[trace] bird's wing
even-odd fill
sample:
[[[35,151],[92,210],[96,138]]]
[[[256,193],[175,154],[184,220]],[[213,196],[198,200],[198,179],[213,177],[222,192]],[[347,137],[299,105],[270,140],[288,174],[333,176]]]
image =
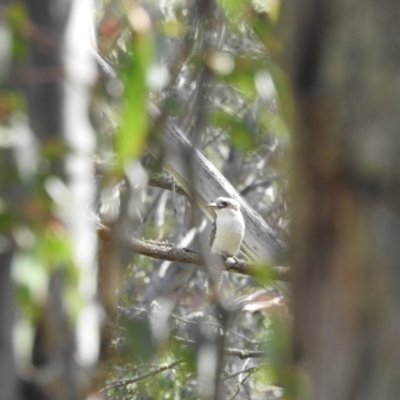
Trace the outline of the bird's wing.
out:
[[[216,225],[216,221],[214,220],[210,234],[209,243],[209,248],[211,251],[212,245],[213,245],[216,233],[216,229],[217,229]]]

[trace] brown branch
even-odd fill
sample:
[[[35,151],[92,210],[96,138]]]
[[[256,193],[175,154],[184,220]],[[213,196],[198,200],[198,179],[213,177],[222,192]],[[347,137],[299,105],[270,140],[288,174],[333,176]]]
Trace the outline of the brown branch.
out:
[[[257,366],[250,367],[242,370],[240,370],[227,376],[222,379],[225,380],[225,381],[233,378],[239,375],[246,373],[252,373],[258,370],[262,367],[261,365],[257,365]]]
[[[237,383],[236,388],[235,394],[231,398],[230,400],[234,400],[239,394],[241,389],[241,387],[246,381],[255,371],[255,370],[259,368],[256,367],[252,367],[254,368],[249,368],[247,373],[246,374],[246,375],[241,381]],[[244,373],[245,372],[240,372],[239,375],[242,373]]]
[[[266,356],[266,352],[262,351],[246,350],[230,348],[225,348],[223,351],[225,355],[238,357],[243,360],[243,359],[252,358],[261,358]],[[194,340],[183,338],[177,336],[173,336],[172,339],[176,342],[185,345],[192,346],[196,346],[198,343]]]
[[[158,367],[146,373],[139,376],[113,381],[106,384],[105,387],[101,392],[122,386],[124,386],[135,383],[139,382],[139,381],[147,379],[156,375],[166,370],[174,368],[174,367],[183,362],[182,360],[178,360],[169,364],[165,364]]]
[[[172,191],[173,187],[173,178],[170,176],[165,175],[161,174],[152,174],[149,178],[148,184],[151,186],[160,188]],[[188,197],[188,193],[179,185],[175,182],[175,192],[183,196]]]
[[[200,253],[184,248],[177,248],[172,245],[158,242],[147,241],[132,237],[130,240],[130,247],[134,252],[154,258],[168,261],[185,263],[197,265],[203,267],[204,263],[203,257]],[[253,276],[257,274],[257,267],[245,261],[232,258],[227,258],[225,261],[225,266],[227,271]],[[269,270],[271,274],[271,279],[273,280],[290,281],[290,269],[286,267],[271,267]],[[211,254],[210,259],[211,264],[214,257],[216,263],[220,263],[221,256],[215,254]]]
[[[228,348],[224,350],[224,354],[238,357],[243,360],[249,358],[262,358],[266,356],[266,354],[264,351],[248,350],[235,349],[231,348]]]
[[[148,241],[141,239],[131,237],[128,245],[131,250],[139,254],[166,261],[177,262],[197,265],[204,268],[204,260],[201,253],[184,248],[176,248],[173,244],[160,242]],[[245,261],[229,257],[231,258],[224,258],[225,267],[227,271],[251,276],[255,276],[259,275],[260,268],[267,269],[271,280],[290,281],[290,268],[286,267],[278,267],[256,266]],[[104,227],[99,227],[99,238],[104,241],[109,241],[110,232],[108,228]],[[209,260],[212,264],[214,258],[216,263],[220,263],[222,256],[215,254],[211,254]]]

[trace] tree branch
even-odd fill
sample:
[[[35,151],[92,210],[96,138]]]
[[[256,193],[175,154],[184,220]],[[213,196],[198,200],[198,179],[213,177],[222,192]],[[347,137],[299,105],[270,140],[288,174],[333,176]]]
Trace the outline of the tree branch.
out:
[[[177,248],[172,244],[168,244],[143,240],[136,238],[130,238],[130,246],[133,251],[137,253],[162,260],[192,264],[204,267],[204,260],[201,254],[192,250],[184,248]],[[234,259],[230,257],[231,258],[226,258],[224,263],[227,271],[253,276],[257,274],[258,267],[243,260]],[[268,269],[271,274],[271,279],[273,280],[290,281],[290,268],[284,267],[263,267]],[[211,263],[213,258],[215,259],[216,263],[220,262],[222,256],[215,254],[211,254]]]
[[[201,253],[185,248],[176,248],[173,244],[160,242],[148,241],[141,239],[131,237],[128,246],[133,252],[161,260],[191,264],[204,267],[204,260]],[[267,269],[271,280],[290,281],[290,268],[286,267],[258,267],[243,260],[231,258],[226,258],[224,263],[227,271],[252,276],[257,275],[261,268]],[[99,227],[99,238],[104,241],[109,241],[110,231],[107,227]],[[215,254],[210,254],[210,262],[214,259],[216,263],[220,263],[222,256]]]
[[[250,367],[242,370],[240,370],[227,376],[222,379],[225,381],[231,379],[239,375],[246,373],[251,373],[256,371],[260,369],[261,367],[261,365],[257,365],[257,366]]]
[[[224,350],[224,354],[238,357],[243,360],[249,358],[262,358],[266,356],[266,354],[264,351],[252,350],[245,350],[239,349],[227,348],[225,349]]]
[[[224,354],[228,356],[233,356],[238,357],[243,360],[249,358],[260,358],[265,357],[266,354],[265,351],[237,349],[233,348],[225,348],[223,351]],[[192,346],[196,346],[198,343],[194,340],[183,338],[177,336],[173,336],[172,339],[177,342],[184,345]]]
[[[280,176],[282,175],[274,175],[276,176],[271,176],[263,180],[252,183],[240,191],[240,194],[243,196],[247,195],[250,192],[254,190],[259,187],[263,187],[266,188],[270,186],[274,181],[282,177]]]
[[[171,369],[184,361],[178,360],[168,364],[164,364],[154,369],[150,370],[150,371],[139,376],[113,381],[106,384],[104,389],[101,392],[122,386],[124,386],[138,382],[152,377],[166,370]]]
[[[148,184],[151,186],[160,188],[172,191],[173,187],[173,178],[170,176],[165,175],[161,174],[152,174],[149,178]],[[183,196],[188,197],[188,193],[179,185],[175,183],[175,192]]]

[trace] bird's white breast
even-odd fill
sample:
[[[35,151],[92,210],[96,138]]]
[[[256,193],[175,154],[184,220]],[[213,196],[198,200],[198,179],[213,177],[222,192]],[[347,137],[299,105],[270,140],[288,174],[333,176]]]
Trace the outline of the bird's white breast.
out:
[[[216,225],[216,234],[211,249],[212,252],[229,256],[234,256],[241,244],[244,235],[245,225],[242,214],[238,211],[230,209],[219,210],[217,214]]]

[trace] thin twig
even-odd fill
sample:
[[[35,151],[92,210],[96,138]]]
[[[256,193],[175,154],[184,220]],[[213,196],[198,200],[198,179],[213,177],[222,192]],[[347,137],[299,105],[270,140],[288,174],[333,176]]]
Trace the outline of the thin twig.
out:
[[[252,358],[260,358],[265,357],[265,352],[263,351],[258,351],[246,350],[231,348],[225,348],[223,352],[224,352],[225,355],[238,357],[243,360],[245,359]],[[172,339],[177,342],[184,345],[193,346],[197,344],[197,342],[193,340],[180,337],[177,336],[173,336]]]
[[[240,391],[241,385],[252,375],[253,371],[252,371],[248,373],[241,381],[237,383],[237,389],[235,393],[231,399],[232,400],[234,400],[238,395]]]
[[[223,352],[227,355],[234,356],[238,357],[243,360],[249,358],[261,358],[265,357],[266,353],[264,351],[246,350],[230,348],[226,348]]]
[[[156,375],[166,370],[174,368],[177,365],[183,362],[182,360],[177,360],[171,363],[162,365],[141,375],[135,377],[123,379],[118,380],[109,382],[105,386],[100,392],[103,392],[111,389],[120,387],[135,383],[147,379]]]
[[[276,180],[282,178],[282,176],[280,175],[274,175],[276,176],[271,176],[263,180],[251,183],[240,191],[240,194],[243,196],[247,195],[250,192],[254,190],[259,187],[264,187],[264,188],[268,187]]]
[[[228,327],[227,332],[239,337],[249,343],[255,345],[260,345],[265,344],[269,341],[258,341],[248,338],[244,335]],[[192,325],[195,325],[199,322],[190,320],[180,317],[173,313],[170,315],[175,319],[181,322]],[[208,321],[207,323],[208,325],[218,327],[216,328],[221,328],[221,326],[217,323],[213,323],[215,322]]]
[[[262,367],[261,365],[257,365],[257,366],[250,367],[236,372],[237,373],[230,374],[222,380],[228,380],[237,376],[244,373],[251,373],[261,368]]]

